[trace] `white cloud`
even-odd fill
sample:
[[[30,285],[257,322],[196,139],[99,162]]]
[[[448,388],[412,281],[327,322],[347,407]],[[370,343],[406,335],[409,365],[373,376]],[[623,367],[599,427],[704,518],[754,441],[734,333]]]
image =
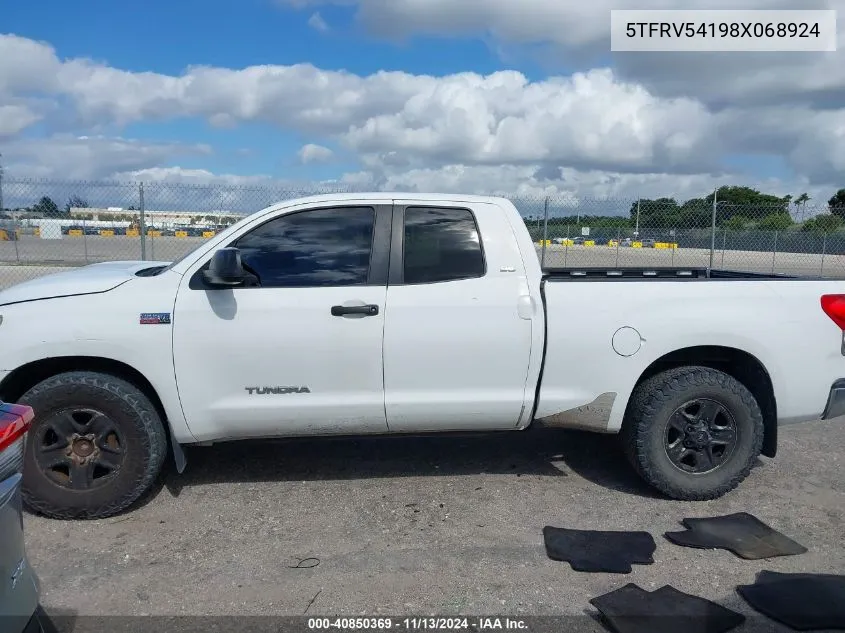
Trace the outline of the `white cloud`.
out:
[[[52,121],[55,116],[72,117],[77,129],[97,130],[137,122],[202,117],[214,125],[235,127],[244,122],[263,122],[313,138],[315,142],[300,149],[300,161],[331,159],[324,141],[358,153],[361,171],[345,175],[345,182],[441,189],[487,190],[491,186],[544,191],[549,188],[610,196],[653,188],[656,195],[674,188],[699,195],[715,184],[756,180],[723,172],[721,159],[728,154],[760,154],[784,160],[797,173],[784,181],[760,183],[768,187],[839,187],[845,165],[845,99],[826,110],[813,109],[825,82],[806,77],[796,90],[817,90],[804,104],[797,95],[756,105],[739,99],[729,107],[713,107],[697,97],[661,95],[660,91],[604,67],[532,82],[519,72],[460,73],[439,77],[398,72],[379,72],[365,76],[303,64],[288,66],[268,65],[243,68],[190,67],[178,75],[130,72],[86,59],[60,60],[49,45],[14,36],[0,36],[0,110],[18,114],[0,119],[14,134],[28,125],[26,113]],[[198,182],[220,177],[205,171],[174,168],[180,158],[210,152],[207,147],[174,143],[148,143],[117,138],[60,135],[37,139],[12,138],[2,148],[9,173],[66,178],[137,177]],[[570,31],[594,18],[579,18],[570,10],[546,4],[571,22]],[[724,86],[738,85],[732,62],[719,66]],[[421,3],[398,0],[390,12],[409,11]],[[499,6],[501,29],[505,29],[513,4]],[[541,4],[533,0],[525,13],[536,29],[544,28],[530,9]],[[778,73],[772,70],[754,89],[762,92]],[[495,5],[494,0],[466,0],[477,9]],[[362,12],[379,6],[378,0],[363,0]],[[463,7],[460,20],[480,19]],[[827,57],[795,55],[795,59],[821,60]],[[446,14],[462,3],[441,5]],[[690,72],[689,83],[704,74]]]
[[[491,37],[506,51],[508,46],[539,45],[546,47],[545,63],[552,67],[580,62],[593,65],[609,52],[610,10],[622,8],[615,0],[594,0],[588,4],[550,0],[392,0],[277,0],[295,7],[347,4],[357,4],[357,18],[370,32],[390,40],[418,35]],[[694,96],[715,104],[731,102],[765,103],[772,99],[811,99],[826,103],[845,103],[845,68],[841,53],[692,54],[616,54],[612,56],[622,76],[642,83],[659,94]],[[637,3],[639,9],[736,9],[736,0],[651,0]],[[745,0],[741,9],[796,9],[795,0]],[[845,0],[802,0],[800,9],[834,9],[845,14]],[[837,26],[840,42],[845,36],[845,21],[840,19]]]
[[[0,137],[15,135],[40,119],[41,117],[26,107],[21,105],[0,105]]]
[[[310,17],[307,23],[309,26],[319,32],[326,32],[329,30],[329,26],[319,12],[314,12]]]
[[[301,163],[305,164],[312,163],[326,162],[332,159],[334,155],[333,151],[327,147],[315,144],[306,144],[300,148],[297,155]]]
[[[353,172],[345,175],[343,181],[358,188],[375,188],[400,191],[439,192],[466,192],[513,196],[527,200],[542,200],[546,195],[555,200],[568,200],[588,206],[593,203],[598,209],[614,201],[624,201],[627,206],[633,199],[672,196],[680,200],[703,196],[726,184],[754,186],[777,195],[808,191],[816,200],[829,197],[828,189],[812,185],[801,178],[785,181],[774,179],[763,179],[729,173],[679,175],[668,173],[628,173],[597,170],[579,170],[568,168],[545,170],[532,166],[471,166],[455,164],[433,168],[395,169]]]
[[[10,176],[19,176],[75,180],[108,178],[117,172],[124,172],[162,163],[178,157],[209,155],[212,149],[204,145],[191,145],[176,143],[148,143],[130,139],[99,137],[77,137],[69,135],[57,135],[52,137],[31,139],[17,139],[3,144],[4,165]]]

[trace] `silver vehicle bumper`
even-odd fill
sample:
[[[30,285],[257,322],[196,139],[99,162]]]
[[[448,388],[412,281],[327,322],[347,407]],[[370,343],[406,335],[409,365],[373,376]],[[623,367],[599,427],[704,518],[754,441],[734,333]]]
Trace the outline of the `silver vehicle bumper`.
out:
[[[822,420],[831,419],[845,415],[845,379],[838,379],[832,384],[824,411],[821,417]]]

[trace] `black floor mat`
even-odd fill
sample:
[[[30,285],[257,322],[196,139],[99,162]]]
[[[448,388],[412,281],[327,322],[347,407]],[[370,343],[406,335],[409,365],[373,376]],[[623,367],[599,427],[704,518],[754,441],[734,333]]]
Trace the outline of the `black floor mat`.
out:
[[[784,573],[761,571],[754,584],[737,586],[737,591],[748,604],[761,613],[796,630],[845,629],[845,576],[828,574]]]
[[[544,541],[548,557],[554,560],[568,562],[575,571],[594,572],[629,573],[633,570],[631,564],[650,564],[654,562],[652,556],[657,546],[652,536],[648,532],[601,531],[576,530],[547,526],[543,528]]]
[[[744,623],[745,616],[708,600],[684,593],[667,584],[651,593],[631,583],[609,593],[591,599],[590,603],[597,608],[610,628],[618,633],[724,633]]]
[[[666,538],[677,545],[708,549],[717,548],[726,549],[745,559],[753,560],[806,553],[806,548],[779,532],[773,529],[752,515],[744,512],[719,517],[707,518],[685,518],[682,522],[687,531],[665,533]]]

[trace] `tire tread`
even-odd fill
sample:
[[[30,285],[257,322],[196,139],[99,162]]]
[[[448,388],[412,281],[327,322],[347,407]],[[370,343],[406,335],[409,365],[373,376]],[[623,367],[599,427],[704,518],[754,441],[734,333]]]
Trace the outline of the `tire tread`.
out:
[[[135,414],[136,423],[140,425],[143,456],[143,469],[140,477],[135,480],[134,484],[108,503],[86,508],[58,507],[32,494],[24,484],[22,491],[23,501],[28,508],[45,516],[57,519],[93,519],[110,517],[126,509],[150,488],[162,469],[168,448],[168,437],[158,412],[147,396],[131,383],[112,375],[89,371],[72,371],[50,377],[33,387],[21,398],[22,403],[37,398],[46,392],[59,388],[72,389],[78,386],[92,387],[101,391],[105,400],[119,400],[129,405]]]
[[[635,388],[621,431],[623,449],[629,462],[637,473],[651,485],[674,500],[699,501],[716,499],[736,488],[750,473],[762,448],[764,427],[762,413],[755,398],[745,386],[727,373],[706,366],[684,366],[667,370],[650,377]],[[651,460],[646,452],[646,442],[651,428],[658,423],[660,407],[681,390],[691,387],[713,387],[730,392],[740,399],[751,417],[754,431],[752,456],[737,474],[706,492],[683,487],[671,482]]]

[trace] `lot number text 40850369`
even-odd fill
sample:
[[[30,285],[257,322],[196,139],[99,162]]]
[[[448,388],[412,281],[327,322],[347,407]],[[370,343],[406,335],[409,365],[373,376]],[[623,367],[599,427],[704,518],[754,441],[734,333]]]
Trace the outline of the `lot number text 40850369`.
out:
[[[527,623],[519,618],[499,617],[389,617],[352,617],[348,618],[338,617],[329,618],[325,617],[313,617],[308,619],[308,630],[348,630],[352,631],[373,630],[388,630],[392,629],[403,630],[449,631],[462,630],[500,630],[523,631],[528,628]]]

